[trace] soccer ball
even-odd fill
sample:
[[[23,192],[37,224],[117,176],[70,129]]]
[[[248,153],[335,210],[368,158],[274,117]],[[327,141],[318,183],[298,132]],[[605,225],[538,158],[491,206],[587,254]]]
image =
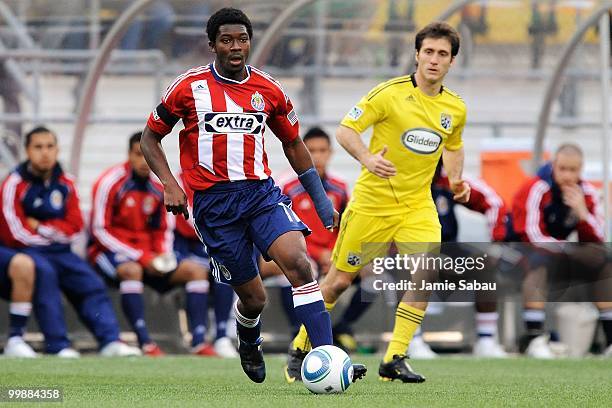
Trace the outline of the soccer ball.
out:
[[[302,381],[306,388],[316,394],[325,394],[342,393],[350,386],[353,375],[353,367],[350,357],[340,348],[330,345],[324,345],[316,348],[309,352],[302,363],[301,370]]]

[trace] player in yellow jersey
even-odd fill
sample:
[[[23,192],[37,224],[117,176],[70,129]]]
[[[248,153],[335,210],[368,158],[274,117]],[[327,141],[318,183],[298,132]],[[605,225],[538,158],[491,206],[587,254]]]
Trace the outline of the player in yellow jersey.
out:
[[[332,267],[320,286],[329,311],[340,295],[358,275],[358,271],[375,257],[384,256],[391,242],[395,242],[400,253],[411,254],[425,252],[436,247],[441,239],[439,222],[430,187],[438,161],[441,155],[456,201],[467,202],[470,192],[469,185],[462,180],[464,155],[462,133],[466,119],[466,108],[462,99],[456,94],[444,87],[442,83],[459,50],[459,37],[456,31],[446,23],[436,22],[425,27],[417,34],[415,42],[417,68],[414,74],[392,79],[375,87],[352,108],[342,121],[336,133],[337,140],[362,166],[362,172],[356,184],[351,201],[342,218],[339,236],[332,255]],[[424,382],[424,377],[413,372],[406,360],[406,350],[425,313],[427,299],[407,291],[398,306],[392,338],[379,369],[379,374],[384,381],[397,379],[406,382]],[[289,383],[298,379],[301,362],[310,346],[306,331],[303,326],[291,345],[285,374]],[[373,125],[373,133],[369,147],[365,147],[360,134]]]

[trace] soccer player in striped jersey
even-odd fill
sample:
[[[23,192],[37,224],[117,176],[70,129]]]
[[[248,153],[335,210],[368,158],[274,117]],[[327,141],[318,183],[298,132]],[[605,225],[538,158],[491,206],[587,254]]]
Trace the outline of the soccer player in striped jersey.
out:
[[[193,260],[185,258],[174,252],[173,216],[167,216],[163,203],[162,186],[154,178],[142,154],[140,146],[141,132],[135,132],[128,140],[128,161],[115,165],[103,172],[96,181],[92,190],[91,241],[88,252],[90,261],[110,284],[119,288],[123,313],[134,330],[144,355],[155,357],[165,355],[150,336],[145,321],[143,290],[145,284],[162,294],[178,286],[184,286],[186,294],[185,307],[191,334],[191,351],[193,355],[206,356],[215,355],[214,351],[205,341],[209,283],[207,278],[208,269]]]
[[[264,134],[267,127],[281,140],[285,155],[311,197],[323,225],[330,230],[337,227],[339,216],[326,194],[308,151],[299,136],[298,120],[291,101],[278,82],[266,73],[246,64],[250,49],[252,27],[249,19],[242,11],[232,8],[223,8],[212,15],[207,24],[209,46],[216,57],[212,64],[193,69],[178,77],[168,88],[160,103],[150,116],[140,143],[147,161],[164,186],[164,203],[168,211],[188,217],[187,198],[170,169],[160,142],[180,119],[185,125],[179,136],[181,167],[187,183],[194,191],[193,221],[209,253],[215,278],[232,285],[239,298],[235,306],[241,363],[244,371],[253,382],[263,382],[266,374],[260,335],[260,314],[266,302],[266,294],[253,257],[255,245],[266,260],[273,259],[281,268],[292,285],[295,312],[309,333],[313,346],[332,344],[331,322],[318,285],[313,277],[307,256],[304,236],[310,233],[309,228],[292,211],[289,200],[273,182],[264,146]],[[359,365],[355,371],[354,380],[365,374],[365,367]]]
[[[57,159],[59,152],[56,134],[44,127],[37,127],[25,135],[24,142],[27,158],[9,174],[0,187],[0,243],[30,256],[37,267],[36,285],[34,307],[41,330],[45,336],[46,352],[62,357],[79,357],[79,353],[71,347],[68,339],[61,296],[62,291],[78,312],[80,318],[96,338],[100,346],[100,354],[104,356],[132,356],[141,354],[139,350],[119,341],[119,325],[103,281],[89,265],[72,251],[71,244],[82,230],[84,223],[81,213],[78,195],[74,179],[63,170]]]

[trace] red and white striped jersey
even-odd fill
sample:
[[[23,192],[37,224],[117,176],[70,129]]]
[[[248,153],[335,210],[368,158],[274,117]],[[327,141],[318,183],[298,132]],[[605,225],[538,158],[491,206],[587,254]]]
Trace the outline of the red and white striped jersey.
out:
[[[532,178],[525,183],[515,196],[512,208],[512,218],[514,231],[522,241],[534,243],[556,243],[565,241],[573,231],[577,231],[579,242],[604,242],[604,225],[602,212],[597,191],[594,186],[585,181],[580,181],[579,185],[583,192],[589,215],[586,220],[580,220],[564,202],[559,186],[553,181],[552,172],[544,177],[539,171],[538,176]]]
[[[247,76],[243,81],[237,81],[222,77],[212,64],[192,69],[177,78],[168,88],[160,104],[150,115],[147,125],[154,132],[163,135],[168,134],[179,120],[183,120],[184,128],[179,134],[180,164],[187,183],[194,190],[204,190],[219,182],[266,179],[271,175],[264,145],[264,135],[267,125],[284,144],[297,139],[299,132],[298,119],[291,102],[278,82],[268,74],[251,66],[246,66]]]
[[[88,250],[90,259],[94,260],[102,251],[110,251],[120,256],[126,261],[136,261],[145,267],[149,265],[153,258],[160,254],[172,251],[174,220],[172,215],[166,213],[163,200],[163,186],[151,176],[146,180],[135,175],[129,163],[123,163],[106,170],[95,182],[92,190],[91,231],[91,244]]]

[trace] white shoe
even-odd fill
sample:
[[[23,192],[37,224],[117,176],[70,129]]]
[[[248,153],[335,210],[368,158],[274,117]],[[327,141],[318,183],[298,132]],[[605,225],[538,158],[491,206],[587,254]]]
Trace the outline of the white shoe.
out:
[[[239,355],[233,342],[229,337],[223,337],[218,339],[214,343],[214,349],[218,356],[224,358],[237,358]]]
[[[438,356],[423,339],[422,336],[417,336],[412,339],[408,349],[408,354],[411,359],[434,359],[438,357]]]
[[[137,356],[141,356],[142,354],[141,350],[135,347],[130,346],[120,341],[114,341],[109,343],[100,350],[99,354],[104,357],[120,357]]]
[[[610,358],[612,358],[612,344],[606,348],[603,353],[603,357]]]
[[[527,356],[539,359],[555,359],[556,357],[549,345],[549,336],[545,334],[537,337],[532,340],[529,344],[525,352]]]
[[[498,341],[492,337],[480,337],[474,346],[473,350],[473,354],[477,357],[488,358],[508,358],[508,355]]]
[[[79,352],[72,348],[68,347],[59,351],[56,355],[57,357],[62,358],[80,358],[81,356]]]
[[[8,357],[29,358],[34,358],[38,357],[37,353],[32,349],[30,345],[25,342],[21,336],[14,336],[9,338],[6,345],[4,349],[4,355]]]

